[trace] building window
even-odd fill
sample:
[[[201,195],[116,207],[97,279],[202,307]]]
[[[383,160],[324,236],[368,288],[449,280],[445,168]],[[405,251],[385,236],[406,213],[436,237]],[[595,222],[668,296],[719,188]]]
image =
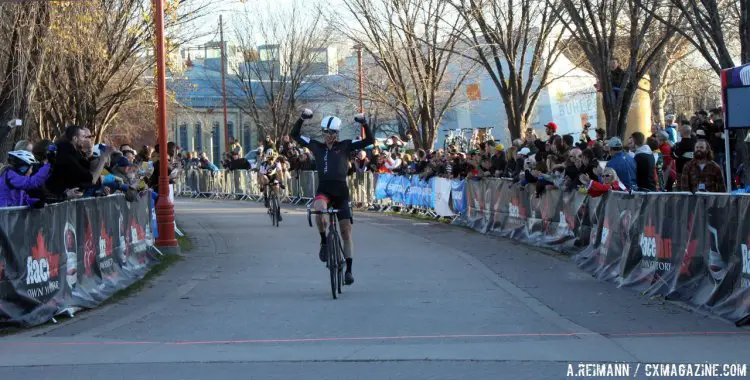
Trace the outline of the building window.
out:
[[[237,138],[237,134],[236,136],[235,131],[234,125],[232,121],[228,121],[227,124],[228,134],[230,138],[235,139]]]
[[[179,137],[178,135],[179,143],[180,147],[184,150],[188,150],[188,127],[186,123],[184,123],[179,126]]]
[[[242,138],[243,142],[243,148],[245,153],[249,153],[252,148],[252,131],[250,125],[246,123],[243,127],[243,134]]]
[[[203,150],[203,135],[202,126],[200,122],[196,122],[194,125],[195,133],[195,151],[198,152],[202,152]]]

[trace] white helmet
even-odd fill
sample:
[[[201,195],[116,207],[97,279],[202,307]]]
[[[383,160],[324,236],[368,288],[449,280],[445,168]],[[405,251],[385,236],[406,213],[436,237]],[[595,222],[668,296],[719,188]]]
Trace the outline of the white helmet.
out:
[[[321,123],[321,126],[324,131],[328,131],[330,130],[335,131],[339,131],[342,123],[340,119],[334,116],[328,116],[323,119]]]
[[[267,149],[264,154],[264,157],[267,158],[271,158],[275,156],[275,153],[273,149]]]
[[[8,153],[8,157],[12,157],[29,165],[37,164],[38,163],[36,159],[32,153],[28,151],[24,150],[15,150],[17,151],[12,151]]]

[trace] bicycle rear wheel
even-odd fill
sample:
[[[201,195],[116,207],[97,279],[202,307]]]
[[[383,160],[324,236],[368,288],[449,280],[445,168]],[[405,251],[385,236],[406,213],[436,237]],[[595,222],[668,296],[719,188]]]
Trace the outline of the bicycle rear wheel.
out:
[[[327,266],[328,266],[330,278],[332,295],[333,299],[337,299],[338,279],[339,279],[338,272],[338,253],[336,243],[336,237],[332,231],[329,233],[327,245],[328,253]]]

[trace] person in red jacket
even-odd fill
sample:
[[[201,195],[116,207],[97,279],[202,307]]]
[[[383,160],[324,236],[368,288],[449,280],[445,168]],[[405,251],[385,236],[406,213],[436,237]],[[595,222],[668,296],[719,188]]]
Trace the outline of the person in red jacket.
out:
[[[598,197],[605,194],[611,190],[620,191],[628,191],[627,187],[620,182],[615,170],[611,168],[605,168],[601,174],[602,182],[591,180],[587,174],[581,174],[579,178],[581,183],[583,184],[586,189],[589,196],[594,197]]]

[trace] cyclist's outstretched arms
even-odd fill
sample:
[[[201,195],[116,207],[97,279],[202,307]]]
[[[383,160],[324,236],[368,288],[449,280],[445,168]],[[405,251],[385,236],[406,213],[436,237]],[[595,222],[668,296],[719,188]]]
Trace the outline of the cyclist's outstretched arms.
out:
[[[353,150],[360,150],[365,148],[370,145],[374,144],[375,140],[370,127],[366,122],[365,115],[361,113],[357,115],[356,114],[354,120],[362,125],[365,132],[365,136],[363,140],[355,140],[351,142],[350,149]]]
[[[305,120],[312,118],[313,112],[308,109],[304,109],[300,117],[294,125],[290,134],[290,135],[301,147],[306,147],[310,144],[311,140],[308,136],[301,136],[301,129],[303,124]]]

